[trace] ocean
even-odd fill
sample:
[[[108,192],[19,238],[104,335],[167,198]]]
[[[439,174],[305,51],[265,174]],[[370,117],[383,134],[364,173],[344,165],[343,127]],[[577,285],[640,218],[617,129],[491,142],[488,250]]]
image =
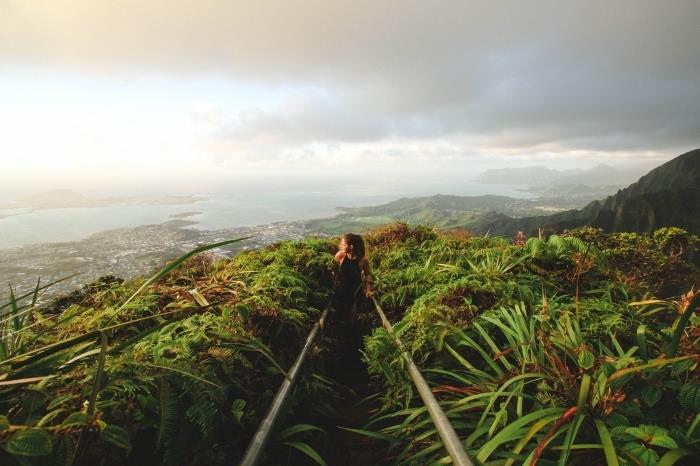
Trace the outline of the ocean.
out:
[[[423,180],[414,186],[388,187],[378,184],[361,186],[349,183],[324,183],[319,186],[297,184],[293,186],[270,184],[263,189],[252,190],[247,187],[215,187],[209,192],[195,193],[207,199],[188,204],[170,205],[149,205],[50,209],[30,211],[20,210],[5,218],[0,218],[0,249],[13,248],[31,244],[73,241],[83,239],[95,233],[116,228],[129,228],[147,224],[157,224],[172,220],[181,214],[192,213],[185,218],[198,223],[189,227],[205,230],[263,225],[276,222],[303,220],[333,216],[338,213],[337,207],[356,207],[382,204],[404,197],[417,197],[438,194],[471,195],[493,194],[521,198],[532,197],[509,186],[479,183],[474,181],[464,181],[443,183],[439,181],[429,182]]]

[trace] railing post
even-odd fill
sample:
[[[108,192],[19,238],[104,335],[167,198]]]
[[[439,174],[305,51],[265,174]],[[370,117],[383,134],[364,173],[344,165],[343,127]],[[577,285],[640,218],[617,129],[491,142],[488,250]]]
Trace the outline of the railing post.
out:
[[[389,333],[395,340],[398,345],[401,352],[401,356],[407,366],[409,374],[421,397],[446,449],[450,456],[454,465],[461,466],[473,466],[473,465],[454,429],[439,405],[427,383],[413,361],[411,357],[393,332],[393,327],[386,317],[378,302],[374,296],[372,299],[376,309],[384,326]]]

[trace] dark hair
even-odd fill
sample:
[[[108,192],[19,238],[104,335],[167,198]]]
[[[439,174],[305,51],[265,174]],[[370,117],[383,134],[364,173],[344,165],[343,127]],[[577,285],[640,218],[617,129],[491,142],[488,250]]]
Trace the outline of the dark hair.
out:
[[[349,246],[352,246],[352,254],[359,259],[365,257],[365,245],[363,240],[361,236],[353,233],[345,233],[342,237]]]

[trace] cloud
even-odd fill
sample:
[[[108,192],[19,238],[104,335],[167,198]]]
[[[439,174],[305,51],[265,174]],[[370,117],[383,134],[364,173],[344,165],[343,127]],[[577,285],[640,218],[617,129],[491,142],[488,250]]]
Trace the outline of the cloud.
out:
[[[268,157],[303,157],[314,146],[330,153],[334,146],[394,144],[403,148],[446,144],[464,154],[479,150],[562,151],[659,152],[671,155],[698,145],[700,130],[700,57],[694,44],[700,43],[700,3],[677,1],[671,6],[652,0],[599,1],[479,2],[364,1],[244,2],[159,0],[106,2],[55,0],[51,2],[0,1],[0,68],[27,66],[77,69],[96,74],[175,74],[179,76],[218,75],[263,86],[292,89],[278,106],[222,110],[209,124],[208,145]]]

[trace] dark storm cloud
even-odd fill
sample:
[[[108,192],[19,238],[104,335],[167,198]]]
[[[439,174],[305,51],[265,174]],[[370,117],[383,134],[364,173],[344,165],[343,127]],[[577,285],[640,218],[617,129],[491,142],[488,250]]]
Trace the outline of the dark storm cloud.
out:
[[[487,146],[528,149],[553,145],[565,150],[652,150],[671,153],[698,145],[700,130],[700,27],[700,2],[695,1],[463,2],[283,2],[282,6],[270,2],[88,1],[29,2],[0,0],[0,67],[24,65],[79,68],[90,72],[133,73],[224,74],[235,80],[273,86],[312,86],[324,92],[299,93],[273,109],[253,109],[226,116],[226,123],[217,131],[218,137],[290,145],[317,142],[348,142],[410,139],[469,138]]]

